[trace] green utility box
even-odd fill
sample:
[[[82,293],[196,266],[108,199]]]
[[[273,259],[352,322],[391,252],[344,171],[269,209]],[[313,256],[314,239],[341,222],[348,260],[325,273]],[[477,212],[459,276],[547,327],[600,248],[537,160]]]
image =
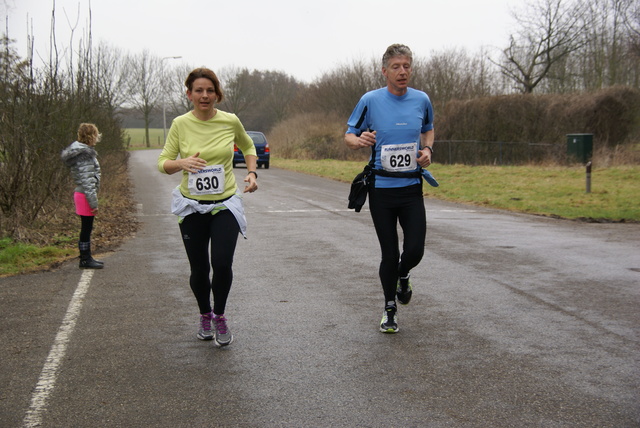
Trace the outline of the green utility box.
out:
[[[570,158],[586,164],[591,159],[593,151],[593,134],[567,134],[567,153]]]

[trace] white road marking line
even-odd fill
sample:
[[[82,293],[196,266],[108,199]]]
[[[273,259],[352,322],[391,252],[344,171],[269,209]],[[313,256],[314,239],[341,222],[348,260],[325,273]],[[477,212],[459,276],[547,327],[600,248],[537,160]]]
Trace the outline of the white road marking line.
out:
[[[272,213],[299,213],[322,212],[348,212],[354,210],[346,209],[288,209],[284,210],[268,210],[261,211],[259,210],[251,211],[249,212]]]
[[[300,213],[323,212],[356,212],[351,209],[288,209],[286,210],[269,210],[259,211],[261,210],[250,211],[250,213]],[[455,213],[459,212],[468,213],[474,213],[478,210],[466,209],[447,209],[433,210],[427,209],[426,212],[440,212]],[[362,211],[370,211],[363,207]]]
[[[81,309],[84,298],[89,288],[94,271],[92,270],[84,270],[61,325],[59,329],[40,376],[37,384],[32,394],[30,407],[23,421],[23,427],[37,427],[41,425],[42,419],[42,413],[46,410],[47,400],[50,395],[54,390],[58,371],[66,352],[70,337],[74,330],[79,313]]]

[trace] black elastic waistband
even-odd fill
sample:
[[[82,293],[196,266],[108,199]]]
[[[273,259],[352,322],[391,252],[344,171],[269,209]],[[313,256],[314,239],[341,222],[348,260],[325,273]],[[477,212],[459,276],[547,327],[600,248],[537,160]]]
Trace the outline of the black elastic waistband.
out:
[[[402,178],[420,178],[422,175],[420,170],[407,172],[393,172],[377,169],[372,169],[372,172],[376,175],[387,177]]]
[[[212,204],[221,203],[226,201],[232,198],[235,195],[232,195],[228,197],[220,200],[201,200],[193,198],[189,198],[185,196],[185,198],[187,198],[193,200],[194,200],[200,204],[204,205],[208,205]]]

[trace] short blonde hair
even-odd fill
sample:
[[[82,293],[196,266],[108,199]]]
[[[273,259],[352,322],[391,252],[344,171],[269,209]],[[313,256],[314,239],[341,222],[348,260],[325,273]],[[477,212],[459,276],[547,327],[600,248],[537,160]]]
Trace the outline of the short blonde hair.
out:
[[[88,145],[94,144],[99,141],[101,136],[99,133],[97,126],[91,123],[81,123],[78,129],[77,133],[78,141]]]

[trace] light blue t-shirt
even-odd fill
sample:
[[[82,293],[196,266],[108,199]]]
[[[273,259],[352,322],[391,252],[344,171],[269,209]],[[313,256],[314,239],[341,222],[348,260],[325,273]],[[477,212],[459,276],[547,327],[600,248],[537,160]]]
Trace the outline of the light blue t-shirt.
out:
[[[408,146],[415,145],[414,161],[406,165],[416,165],[411,171],[419,170],[419,166],[415,164],[415,158],[420,147],[420,134],[433,130],[433,109],[429,98],[426,93],[409,87],[406,94],[400,96],[394,95],[385,87],[365,93],[356,106],[347,123],[348,127],[347,133],[359,135],[367,130],[376,131],[376,144],[374,148],[374,168],[379,169],[391,169],[389,158],[395,152],[404,153],[408,160]],[[378,175],[375,179],[375,188],[391,188],[404,187],[420,183],[421,178],[407,178],[387,177]],[[403,155],[391,160],[391,165],[395,168],[402,169]]]

